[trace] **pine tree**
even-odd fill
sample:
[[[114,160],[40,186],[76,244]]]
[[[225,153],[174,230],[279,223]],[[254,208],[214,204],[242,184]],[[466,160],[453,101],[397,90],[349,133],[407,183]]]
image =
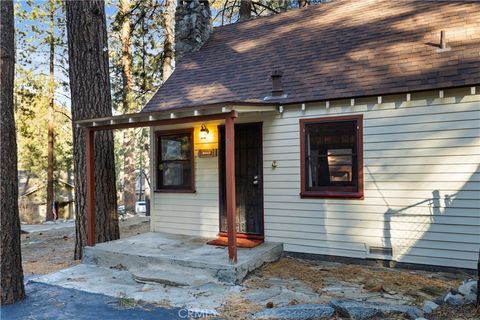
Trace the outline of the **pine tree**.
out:
[[[14,12],[13,1],[0,1],[0,260],[0,305],[13,303],[24,298],[25,294],[21,254],[20,225],[18,202],[17,150],[15,129],[13,92],[14,84],[15,55],[14,24]]]
[[[109,69],[107,33],[104,1],[90,1],[66,1],[66,8],[69,62],[69,73],[72,102],[71,107],[74,120],[112,116]],[[119,235],[117,208],[117,198],[115,180],[114,145],[112,132],[97,132],[95,138],[95,148],[94,159],[95,167],[96,243],[118,239]],[[82,128],[74,128],[74,145],[76,216],[76,236],[75,258],[80,259],[83,254],[83,249],[86,243],[86,165],[85,133]]]
[[[112,84],[114,108],[122,113],[133,113],[139,111],[173,70],[173,28],[175,8],[175,1],[169,0],[162,2],[155,0],[120,1],[114,17],[110,33],[111,49],[111,60],[113,64]],[[117,133],[116,141],[123,141],[116,146],[117,171],[123,171],[123,180],[119,174],[117,184],[122,191],[127,210],[133,210],[135,198],[136,179],[138,175],[144,175],[148,166],[148,159],[145,155],[145,150],[149,135],[148,129],[132,129],[123,131],[121,138]]]
[[[23,29],[18,31],[20,48],[19,60],[25,68],[41,68],[42,63],[34,64],[31,60],[31,55],[48,60],[48,101],[47,168],[46,213],[46,220],[53,220],[53,213],[52,209],[54,201],[55,176],[55,146],[54,142],[55,138],[55,97],[57,85],[56,76],[56,70],[58,67],[57,60],[65,60],[65,35],[64,31],[65,25],[64,9],[63,4],[60,0],[49,0],[45,2],[36,2],[29,0],[22,6],[20,6],[17,14],[18,18],[26,25]],[[46,55],[42,52],[47,51]]]

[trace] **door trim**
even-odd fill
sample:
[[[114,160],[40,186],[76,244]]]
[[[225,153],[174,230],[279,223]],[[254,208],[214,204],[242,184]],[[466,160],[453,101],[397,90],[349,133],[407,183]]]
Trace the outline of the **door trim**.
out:
[[[238,126],[257,125],[259,128],[261,138],[259,142],[260,144],[259,152],[260,172],[259,174],[261,179],[260,202],[261,202],[260,207],[260,218],[261,234],[253,234],[241,233],[237,232],[237,238],[256,239],[265,239],[264,210],[264,179],[263,156],[263,122],[248,122],[246,123],[235,123],[234,125],[236,129]],[[227,232],[223,232],[220,230],[221,226],[221,213],[220,211],[222,198],[220,193],[222,188],[223,179],[220,179],[222,167],[221,162],[222,160],[220,156],[221,152],[219,152],[218,163],[218,174],[219,180],[218,185],[219,189],[218,190],[219,199],[218,206],[219,204],[218,220],[219,236],[227,236]],[[218,125],[218,147],[219,151],[225,148],[221,143],[220,129],[226,126],[222,125]]]

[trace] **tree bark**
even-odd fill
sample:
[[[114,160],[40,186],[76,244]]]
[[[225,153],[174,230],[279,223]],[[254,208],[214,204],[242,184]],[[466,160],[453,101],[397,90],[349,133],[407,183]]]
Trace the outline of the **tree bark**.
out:
[[[251,18],[252,4],[252,0],[241,0],[240,4],[239,17],[239,22],[248,20]]]
[[[107,34],[104,1],[70,1],[66,0],[66,9],[69,59],[69,72],[73,121],[91,118],[112,116],[111,102]],[[116,186],[115,181],[114,144],[112,131],[106,132],[97,132],[95,136],[95,171],[96,239],[97,243],[119,239]],[[76,214],[76,235],[75,258],[80,259],[83,254],[83,249],[86,244],[86,181],[85,134],[83,129],[74,127],[74,147]]]
[[[25,297],[21,252],[20,223],[18,204],[18,187],[17,154],[16,136],[14,116],[13,94],[14,80],[15,49],[14,34],[14,9],[12,1],[0,1],[0,221],[0,259],[0,280],[1,284],[0,291],[0,305],[13,303]]]
[[[174,20],[175,12],[175,0],[165,0],[164,5],[164,11],[163,15],[164,21],[164,37],[163,50],[162,73],[162,83],[164,83],[169,77],[173,71],[173,47],[175,39],[174,38],[174,30],[175,18]]]
[[[132,67],[131,41],[130,14],[131,4],[129,0],[121,0],[119,14],[121,19],[120,22],[121,28],[120,32],[121,50],[122,55],[121,59],[123,88],[123,95],[122,100],[124,113],[131,113],[135,111],[133,105],[132,88],[133,84]],[[135,166],[135,133],[134,129],[128,129],[123,131],[125,147],[124,160],[124,176],[123,201],[127,211],[135,211],[136,194],[135,189],[136,185]]]
[[[309,5],[309,1],[307,0],[298,0],[298,4],[299,8],[305,7]]]
[[[50,17],[49,26],[49,50],[50,48],[49,57],[49,81],[48,86],[49,96],[48,119],[48,136],[47,159],[47,193],[46,216],[46,221],[53,221],[54,189],[54,101],[55,87],[54,70],[55,48],[55,36],[54,32],[55,14],[55,9],[53,1],[51,0],[48,3],[50,12],[49,13]]]

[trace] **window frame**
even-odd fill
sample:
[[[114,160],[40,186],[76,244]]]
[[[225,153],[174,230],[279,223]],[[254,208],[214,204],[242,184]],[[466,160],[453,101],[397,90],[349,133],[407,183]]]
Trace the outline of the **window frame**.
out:
[[[300,198],[336,198],[357,199],[361,200],[364,199],[363,148],[363,117],[362,113],[357,115],[354,115],[300,119],[300,152],[301,180],[300,178],[301,187]],[[356,121],[357,126],[356,131],[356,137],[357,150],[355,150],[357,157],[357,191],[345,191],[350,187],[334,186],[328,187],[330,190],[307,190],[305,173],[306,174],[306,126],[312,124],[317,124],[337,122],[341,122],[344,121]]]
[[[194,128],[187,128],[185,129],[179,129],[159,131],[155,131],[155,179],[156,177],[155,186],[155,192],[160,193],[195,193],[195,154],[194,150],[195,146],[194,133]],[[190,149],[191,154],[190,159],[191,177],[190,181],[191,183],[189,188],[179,187],[181,188],[173,187],[159,186],[160,176],[160,172],[159,167],[161,160],[161,156],[160,152],[161,148],[160,143],[161,136],[178,135],[182,134],[187,135],[187,133],[190,137],[191,151]],[[182,161],[189,161],[187,160],[179,160]]]

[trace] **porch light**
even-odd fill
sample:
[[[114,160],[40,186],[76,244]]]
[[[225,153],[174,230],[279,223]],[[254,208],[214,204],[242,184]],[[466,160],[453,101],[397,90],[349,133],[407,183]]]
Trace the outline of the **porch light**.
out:
[[[200,139],[203,140],[207,139],[207,138],[209,131],[205,124],[202,124],[201,127],[199,134]]]

